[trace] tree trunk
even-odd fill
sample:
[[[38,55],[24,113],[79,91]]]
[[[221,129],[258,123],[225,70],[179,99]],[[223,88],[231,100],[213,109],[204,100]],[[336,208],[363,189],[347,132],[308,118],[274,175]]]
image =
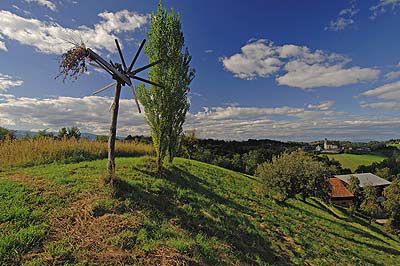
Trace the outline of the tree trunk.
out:
[[[109,134],[108,147],[108,162],[107,166],[108,174],[106,179],[106,183],[110,184],[112,187],[115,179],[115,148],[116,136],[117,120],[119,107],[119,103],[121,90],[121,83],[117,82],[114,99],[112,106],[112,117]]]
[[[162,159],[160,153],[157,154],[156,162],[157,170],[158,174],[161,174],[162,168]]]

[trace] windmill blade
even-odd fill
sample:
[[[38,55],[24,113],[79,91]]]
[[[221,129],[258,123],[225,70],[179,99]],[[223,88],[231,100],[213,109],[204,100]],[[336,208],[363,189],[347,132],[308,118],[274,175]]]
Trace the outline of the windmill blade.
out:
[[[132,78],[146,83],[162,88],[163,88],[163,86],[159,84],[143,78],[132,75],[128,75]]]
[[[158,60],[156,61],[151,63],[147,65],[134,70],[128,74],[132,74],[134,75],[151,67],[160,63],[161,61],[162,63],[162,60]]]
[[[101,88],[93,93],[92,95],[95,95],[113,86],[114,85],[116,85],[116,82],[112,82],[114,83],[111,83]]]
[[[93,62],[88,62],[88,64],[95,68],[99,69],[100,70],[104,70],[110,74],[112,75],[112,72],[111,72],[105,67],[99,64],[95,61]]]
[[[135,100],[138,110],[139,113],[141,113],[141,111],[139,103],[137,99],[136,91],[134,87],[135,86],[131,86],[134,100]]]
[[[115,39],[116,47],[117,45],[118,52],[120,56],[123,67],[123,68],[126,72],[127,67],[122,53],[118,40],[119,39]]]
[[[135,55],[133,59],[130,64],[129,68],[128,68],[127,72],[130,72],[132,70],[133,66],[135,63],[140,53],[143,48],[144,45],[146,41],[146,39],[144,39],[140,45],[140,46]]]

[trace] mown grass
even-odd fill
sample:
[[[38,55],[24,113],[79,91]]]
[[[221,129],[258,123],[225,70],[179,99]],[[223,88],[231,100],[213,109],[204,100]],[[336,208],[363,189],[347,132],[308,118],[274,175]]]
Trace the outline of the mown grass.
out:
[[[309,199],[306,203],[291,199],[285,204],[278,204],[257,194],[260,184],[255,178],[203,163],[176,158],[173,165],[168,165],[161,176],[156,174],[153,160],[147,157],[117,159],[117,174],[119,178],[116,189],[112,191],[101,183],[106,164],[105,160],[65,164],[53,164],[11,169],[0,173],[0,202],[2,209],[0,225],[2,250],[8,257],[0,256],[0,264],[20,263],[28,265],[95,264],[159,265],[241,265],[400,265],[400,243],[398,238],[385,233],[382,227],[371,225],[360,217],[348,218],[343,210],[328,206],[315,199]],[[29,231],[29,237],[21,237],[26,235],[25,230]]]
[[[333,159],[340,162],[343,167],[351,169],[353,172],[361,165],[366,165],[366,166],[370,165],[375,162],[380,162],[387,158],[385,156],[370,154],[365,154],[361,155],[355,154],[327,154],[327,155],[329,159]]]
[[[51,138],[37,138],[33,139],[8,140],[0,141],[0,168],[16,166],[27,166],[57,162],[77,162],[87,160],[101,159],[107,157],[107,143],[95,141],[90,141],[86,139],[77,140],[75,139],[63,139],[59,140]],[[116,152],[117,156],[151,155],[153,153],[153,149],[151,145],[143,143],[116,141]]]

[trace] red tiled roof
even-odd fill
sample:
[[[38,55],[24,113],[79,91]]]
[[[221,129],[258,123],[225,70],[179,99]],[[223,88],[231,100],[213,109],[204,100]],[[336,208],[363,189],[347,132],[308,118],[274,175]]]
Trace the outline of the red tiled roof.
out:
[[[331,197],[334,198],[352,197],[354,196],[346,187],[344,183],[344,182],[337,178],[330,178],[329,181],[330,184],[332,189],[331,193]]]

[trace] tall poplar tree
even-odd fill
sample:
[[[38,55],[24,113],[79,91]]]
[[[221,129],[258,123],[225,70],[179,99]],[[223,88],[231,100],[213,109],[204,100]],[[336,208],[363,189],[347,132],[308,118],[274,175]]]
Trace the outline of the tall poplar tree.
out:
[[[145,89],[143,84],[138,89],[138,96],[140,101],[144,107],[146,119],[150,127],[154,146],[157,158],[157,167],[160,172],[163,160],[167,155],[171,163],[179,146],[179,141],[182,134],[185,117],[190,105],[187,97],[188,91],[188,87],[193,79],[195,74],[194,69],[190,68],[191,57],[187,49],[184,48],[184,37],[181,29],[180,16],[172,10],[168,12],[159,1],[157,12],[151,15],[150,29],[147,34],[148,41],[145,47],[145,52],[151,63],[162,58],[163,62],[151,68],[147,73],[149,80],[157,83],[162,84],[162,88],[151,85],[149,89]]]

